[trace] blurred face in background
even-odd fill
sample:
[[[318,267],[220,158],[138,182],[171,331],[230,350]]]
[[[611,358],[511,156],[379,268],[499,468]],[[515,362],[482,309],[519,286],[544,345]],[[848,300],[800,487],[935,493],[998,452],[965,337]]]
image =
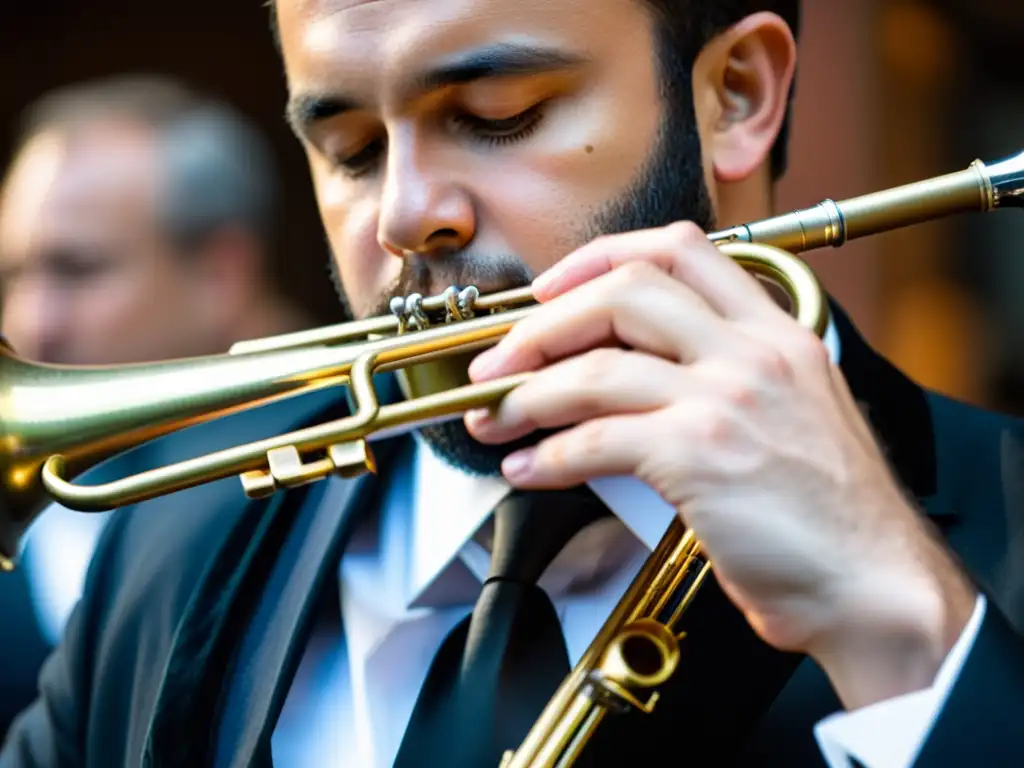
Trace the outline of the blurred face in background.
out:
[[[0,198],[0,330],[19,355],[42,362],[81,364],[116,364],[212,352],[209,339],[209,292],[203,289],[201,260],[178,253],[161,230],[159,217],[162,174],[155,138],[145,127],[113,122],[78,129],[72,134],[56,129],[38,134],[25,145],[10,168]]]

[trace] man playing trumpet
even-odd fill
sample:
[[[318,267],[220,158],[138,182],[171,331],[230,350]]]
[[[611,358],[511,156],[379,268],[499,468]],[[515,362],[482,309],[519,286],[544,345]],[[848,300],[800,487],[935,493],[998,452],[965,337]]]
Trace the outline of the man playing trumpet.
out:
[[[531,282],[542,307],[469,368],[475,381],[527,370],[536,373],[496,408],[378,444],[378,476],[332,480],[278,494],[237,515],[192,508],[173,521],[120,515],[108,527],[86,597],[42,680],[42,698],[13,731],[0,765],[489,766],[517,747],[653,547],[645,506],[598,493],[603,479],[632,475],[694,529],[715,569],[694,603],[679,668],[652,714],[631,712],[602,723],[580,764],[612,765],[671,757],[704,765],[921,765],[1008,764],[1019,747],[1016,727],[993,720],[1022,699],[1022,647],[995,579],[1008,551],[1002,471],[1018,461],[1017,424],[922,391],[869,349],[839,309],[826,343],[796,324],[743,270],[708,243],[704,232],[770,216],[773,184],[785,169],[786,125],[796,58],[797,3],[679,0],[277,0],[274,11],[290,94],[288,115],[308,157],[342,298],[356,318],[386,312],[392,297],[472,284],[486,292]],[[941,525],[965,566],[933,532]],[[300,424],[322,422],[322,414],[296,412]]]

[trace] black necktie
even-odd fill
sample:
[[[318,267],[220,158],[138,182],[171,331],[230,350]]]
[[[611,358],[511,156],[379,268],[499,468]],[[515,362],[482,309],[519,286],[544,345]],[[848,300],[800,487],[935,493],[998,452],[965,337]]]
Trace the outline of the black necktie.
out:
[[[544,570],[576,532],[608,511],[586,489],[565,492],[512,492],[494,510],[494,534],[490,576],[484,584],[473,612],[453,629],[436,654],[416,704],[396,760],[395,768],[441,765],[451,768],[498,768],[504,750],[517,748],[571,667],[560,624],[552,602],[537,583]]]

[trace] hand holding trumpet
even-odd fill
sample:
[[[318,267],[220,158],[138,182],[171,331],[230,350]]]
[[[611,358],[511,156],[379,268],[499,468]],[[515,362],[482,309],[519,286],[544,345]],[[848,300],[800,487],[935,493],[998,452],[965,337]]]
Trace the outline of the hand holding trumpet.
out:
[[[562,430],[504,461],[503,471],[510,483],[523,488],[563,488],[605,475],[634,474],[672,504],[701,540],[724,590],[765,641],[781,649],[807,652],[825,669],[845,706],[850,709],[928,686],[969,618],[976,594],[898,487],[842,376],[819,339],[796,323],[746,271],[711,244],[698,226],[682,223],[663,228],[599,238],[575,252],[534,281],[534,294],[543,306],[473,363],[470,373],[475,382],[530,370],[535,376],[506,396],[497,411],[467,413],[467,428],[482,443],[503,443],[542,428]]]

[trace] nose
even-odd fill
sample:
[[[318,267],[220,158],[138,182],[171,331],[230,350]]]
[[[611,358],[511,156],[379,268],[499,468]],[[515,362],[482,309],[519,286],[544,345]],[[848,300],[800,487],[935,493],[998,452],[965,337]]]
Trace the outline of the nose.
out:
[[[378,242],[385,251],[399,256],[428,255],[434,252],[463,249],[472,239],[475,232],[475,215],[471,198],[459,182],[452,168],[427,157],[412,140],[401,142],[393,138],[389,142],[386,177],[383,190],[378,228]]]

